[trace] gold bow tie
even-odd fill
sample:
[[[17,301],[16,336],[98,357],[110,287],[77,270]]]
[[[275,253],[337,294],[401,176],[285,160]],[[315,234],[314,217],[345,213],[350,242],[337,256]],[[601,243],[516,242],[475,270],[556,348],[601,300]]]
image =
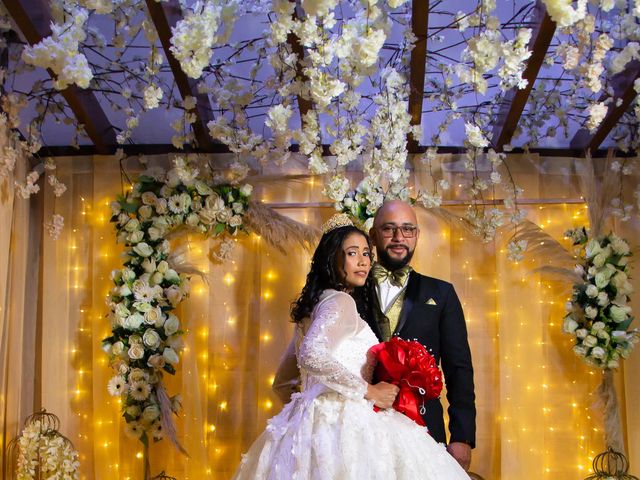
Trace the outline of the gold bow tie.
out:
[[[395,286],[400,287],[404,286],[408,277],[412,270],[410,266],[405,266],[400,269],[394,271],[390,271],[381,265],[376,263],[373,267],[373,271],[372,273],[373,277],[376,281],[379,284],[383,282],[388,279],[391,284]]]

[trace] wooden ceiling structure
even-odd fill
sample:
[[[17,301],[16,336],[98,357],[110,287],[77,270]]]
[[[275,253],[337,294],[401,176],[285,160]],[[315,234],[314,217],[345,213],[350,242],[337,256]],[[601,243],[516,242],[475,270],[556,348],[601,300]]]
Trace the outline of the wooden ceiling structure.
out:
[[[38,153],[42,156],[109,154],[121,147],[127,154],[155,154],[181,151],[171,145],[151,144],[117,145],[115,128],[111,125],[93,91],[72,85],[60,92],[93,144],[78,147],[55,146],[45,147]],[[229,153],[228,147],[210,137],[206,124],[215,117],[208,95],[198,93],[196,87],[198,80],[189,79],[170,50],[171,28],[183,17],[178,0],[157,1],[145,0],[182,99],[190,95],[197,100],[193,110],[196,120],[192,127],[195,140],[195,145],[185,145],[185,151],[209,153]],[[529,47],[532,52],[523,76],[529,82],[525,89],[513,88],[503,97],[490,139],[491,145],[497,152],[510,142],[517,127],[556,30],[556,26],[541,1],[537,0],[534,6],[532,33]],[[624,71],[611,78],[614,95],[613,105],[595,133],[591,133],[585,128],[580,129],[571,140],[568,148],[532,148],[528,150],[546,156],[583,156],[589,149],[595,158],[607,154],[600,147],[635,98],[634,81],[640,77],[640,62],[634,61],[629,63]],[[412,125],[420,125],[423,118],[423,104],[428,48],[429,0],[412,0],[412,30],[418,41],[411,53],[409,81],[410,85],[409,110]],[[32,45],[51,34],[49,8],[45,0],[2,0],[7,10],[27,41]],[[289,34],[288,45],[299,58],[304,58],[304,49],[295,35]],[[409,153],[423,153],[427,147],[418,144],[410,135],[408,140]],[[313,107],[309,100],[298,97],[298,109],[301,116]],[[465,151],[465,147],[437,147],[440,153],[456,153]],[[325,154],[329,155],[328,146],[324,147]],[[294,15],[300,15],[298,5]],[[292,145],[292,150],[297,151],[297,145]],[[523,149],[513,148],[516,153]]]

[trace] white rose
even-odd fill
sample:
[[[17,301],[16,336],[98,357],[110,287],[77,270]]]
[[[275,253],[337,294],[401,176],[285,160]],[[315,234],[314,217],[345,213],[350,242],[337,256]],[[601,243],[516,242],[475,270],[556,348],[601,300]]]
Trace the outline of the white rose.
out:
[[[598,240],[592,238],[587,244],[586,249],[586,256],[588,259],[592,258],[602,251],[601,250],[600,244]]]
[[[244,184],[240,189],[240,192],[243,196],[248,197],[251,195],[253,189],[252,185],[248,184]]]
[[[169,268],[169,267],[168,263],[164,260],[162,260],[158,265],[156,270],[163,274],[166,273]]]
[[[232,209],[236,214],[240,214],[243,213],[244,209],[243,204],[238,202],[236,202],[232,204]]]
[[[613,321],[618,323],[623,321],[628,318],[628,313],[632,310],[627,306],[619,306],[614,304],[610,308],[610,315]]]
[[[146,302],[136,301],[138,302],[134,302],[133,306],[140,312],[145,313],[152,309],[153,308],[151,304],[147,302]]]
[[[155,259],[145,258],[141,264],[141,265],[145,272],[150,273],[156,270],[156,263]]]
[[[161,307],[154,307],[147,311],[144,315],[144,320],[146,324],[154,325],[160,320],[162,316],[162,312],[160,308]]]
[[[143,204],[150,206],[155,206],[156,202],[158,199],[156,195],[152,192],[149,191],[142,193],[141,197]]]
[[[179,327],[179,322],[178,318],[174,315],[170,314],[164,324],[164,331],[167,336],[168,336],[172,335],[178,331]]]
[[[135,405],[129,405],[125,410],[126,414],[132,417],[136,418],[141,415],[141,410],[139,406]]]
[[[604,289],[609,283],[609,278],[610,278],[607,272],[605,271],[601,271],[595,274],[595,282],[596,286],[600,289]]]
[[[131,218],[127,223],[124,228],[125,228],[125,230],[129,232],[133,232],[140,229],[140,224],[138,220],[134,218]]]
[[[581,345],[576,345],[573,347],[573,351],[577,354],[584,357],[585,356],[586,356],[588,349]]]
[[[602,322],[600,321],[596,321],[598,322],[594,322],[591,328],[593,329],[591,330],[596,332],[605,328],[605,324]]]
[[[225,208],[217,212],[216,216],[216,220],[220,223],[227,223],[231,217],[231,213],[229,209]]]
[[[242,225],[242,217],[239,215],[233,215],[229,220],[229,226],[233,227],[237,227],[241,225]]]
[[[592,349],[590,353],[591,356],[598,359],[602,359],[604,358],[606,354],[605,350],[601,347],[597,346]]]
[[[142,241],[144,237],[144,232],[140,231],[138,231],[131,233],[128,237],[128,242],[132,244],[136,244]]]
[[[162,230],[154,226],[152,226],[148,228],[147,232],[150,240],[155,241],[161,239],[164,235],[164,230]]]
[[[145,408],[142,413],[142,417],[148,422],[152,422],[157,418],[160,416],[160,410],[158,406],[156,405],[150,405],[146,407]]]
[[[598,330],[596,334],[597,338],[598,338],[605,341],[605,344],[609,345],[610,335],[604,330]]]
[[[126,318],[125,327],[126,328],[130,330],[134,330],[138,329],[143,322],[144,321],[144,317],[140,314],[139,313],[135,313]]]
[[[124,297],[131,295],[132,293],[130,289],[127,284],[122,284],[117,290],[117,295]]]
[[[124,349],[124,345],[123,342],[119,341],[113,344],[111,348],[111,352],[112,354],[117,356],[123,353]]]
[[[601,268],[605,263],[607,258],[607,254],[604,250],[599,253],[593,258],[593,265],[597,267],[597,268]]]
[[[149,257],[153,252],[153,248],[146,243],[147,242],[142,242],[137,244],[137,245],[133,247],[134,252],[136,253],[142,257]]]
[[[175,307],[182,301],[183,295],[179,287],[172,285],[172,286],[164,290],[164,292],[171,305]]]
[[[585,309],[585,315],[589,318],[593,319],[597,316],[598,312],[598,309],[596,308],[591,306],[587,306]]]
[[[578,326],[578,324],[572,317],[568,317],[564,319],[563,327],[563,331],[566,333],[571,333],[575,332]]]
[[[168,269],[164,274],[164,278],[168,281],[172,283],[178,283],[180,280],[179,274],[176,271],[172,269]]]
[[[624,286],[627,281],[628,277],[627,276],[624,272],[620,271],[619,271],[611,278],[610,283],[618,290],[620,290]]]
[[[138,216],[144,220],[151,218],[153,214],[153,210],[151,206],[147,205],[142,205],[138,210]]]
[[[161,272],[156,271],[151,276],[149,281],[152,286],[161,284],[164,278]]]
[[[110,279],[119,284],[122,280],[122,274],[121,270],[117,269],[112,270],[110,277],[112,278]]]
[[[580,339],[584,339],[588,334],[588,332],[586,329],[582,328],[575,330],[576,337]]]
[[[194,213],[190,213],[187,217],[185,221],[186,224],[192,227],[193,227],[197,226],[200,220],[198,215]]]
[[[129,310],[123,303],[120,303],[116,305],[115,310],[115,314],[116,316],[125,318],[129,316],[131,312]]]
[[[156,201],[155,206],[157,214],[162,215],[166,214],[168,211],[168,204],[166,199],[164,198],[160,198]]]
[[[158,333],[153,329],[147,329],[143,336],[143,341],[146,346],[155,350],[159,347],[161,339]]]
[[[597,297],[597,301],[598,305],[603,307],[609,304],[609,297],[607,293],[608,292],[600,292]]]
[[[610,369],[615,369],[619,367],[619,361],[617,360],[612,359],[607,362],[607,368]]]
[[[599,292],[598,288],[595,285],[591,284],[586,288],[586,292],[585,292],[588,297],[593,298],[597,296]]]
[[[179,358],[176,352],[172,348],[168,347],[166,347],[163,352],[163,356],[166,362],[172,364],[176,364],[179,362]]]
[[[133,360],[140,359],[144,357],[145,350],[143,345],[139,343],[135,343],[129,348],[128,352],[128,356]]]
[[[588,335],[583,341],[583,345],[587,346],[588,347],[593,347],[597,345],[598,341],[596,337],[591,335]]]

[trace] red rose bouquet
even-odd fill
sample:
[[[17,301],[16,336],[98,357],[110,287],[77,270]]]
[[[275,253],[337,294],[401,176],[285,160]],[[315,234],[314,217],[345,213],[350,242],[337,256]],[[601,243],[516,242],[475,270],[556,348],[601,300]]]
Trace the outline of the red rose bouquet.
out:
[[[421,415],[424,414],[424,403],[439,396],[443,388],[442,375],[433,356],[418,341],[407,341],[393,336],[389,341],[375,345],[370,350],[377,360],[377,365],[375,371],[375,378],[379,381],[383,381],[398,386],[400,390],[393,405],[394,409],[406,415],[420,425],[424,426],[425,424]],[[377,407],[373,408],[378,411]]]

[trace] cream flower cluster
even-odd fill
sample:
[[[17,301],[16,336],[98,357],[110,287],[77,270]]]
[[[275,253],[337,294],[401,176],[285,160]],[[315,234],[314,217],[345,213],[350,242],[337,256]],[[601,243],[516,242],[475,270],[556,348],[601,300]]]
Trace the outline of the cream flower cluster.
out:
[[[543,4],[545,5],[547,12],[558,27],[569,27],[585,17],[587,10],[587,0],[577,0],[577,4],[575,8],[573,6],[573,0],[543,0]]]
[[[145,440],[152,437],[159,440],[163,435],[157,392],[165,373],[174,374],[182,346],[180,321],[173,311],[190,293],[189,279],[180,272],[181,256],[172,256],[169,242],[164,238],[174,229],[183,226],[210,236],[218,236],[225,232],[233,236],[244,229],[243,220],[253,188],[248,184],[241,187],[228,185],[210,186],[201,175],[197,166],[188,164],[181,156],[174,160],[174,168],[166,172],[157,169],[148,171],[140,177],[126,197],[112,203],[112,221],[116,226],[118,240],[127,245],[129,259],[122,269],[112,271],[113,287],[107,299],[112,335],[103,340],[103,348],[110,357],[110,364],[116,373],[109,382],[108,390],[111,395],[122,397],[128,435]],[[225,244],[225,251],[219,255],[229,257],[229,246]],[[173,405],[180,403],[173,397]]]
[[[71,442],[54,430],[49,429],[41,420],[35,420],[27,425],[21,433],[18,442],[18,452],[16,476],[16,480],[32,480],[40,478],[54,480],[77,480],[79,476],[79,467],[78,454]]]
[[[64,226],[64,217],[58,214],[55,214],[46,222],[45,227],[49,235],[53,240],[57,240],[60,236],[61,233]]]
[[[567,305],[568,312],[564,319],[563,330],[574,337],[575,343],[573,351],[590,365],[605,369],[614,369],[618,367],[621,359],[628,357],[639,338],[637,329],[630,329],[633,318],[628,302],[633,289],[628,276],[628,260],[631,254],[628,243],[612,233],[601,238],[590,238],[585,228],[566,231],[565,236],[570,238],[580,249],[581,263],[576,266],[576,271],[584,280],[574,285],[572,300]]]
[[[382,205],[385,199],[385,193],[383,189],[379,184],[375,184],[370,178],[365,178],[360,182],[355,190],[342,194],[343,189],[348,187],[348,182],[344,185],[339,185],[340,190],[339,194],[335,195],[336,198],[342,196],[335,204],[335,209],[340,212],[348,214],[354,221],[358,225],[366,231],[372,227],[375,214]]]
[[[52,34],[33,46],[26,46],[23,51],[22,58],[26,63],[44,68],[49,68],[57,75],[54,84],[56,89],[62,90],[71,84],[75,84],[82,88],[88,88],[93,76],[86,57],[79,50],[79,45],[86,39],[85,24],[88,18],[88,11],[82,8],[74,8],[67,17],[67,21],[63,24],[51,24]]]
[[[227,32],[231,31],[235,17],[234,13],[238,3],[234,1],[205,0],[196,2],[190,11],[172,28],[171,51],[179,62],[183,71],[190,77],[196,79],[200,78],[204,69],[208,68],[215,43],[224,39],[219,39],[217,32],[223,24]]]

